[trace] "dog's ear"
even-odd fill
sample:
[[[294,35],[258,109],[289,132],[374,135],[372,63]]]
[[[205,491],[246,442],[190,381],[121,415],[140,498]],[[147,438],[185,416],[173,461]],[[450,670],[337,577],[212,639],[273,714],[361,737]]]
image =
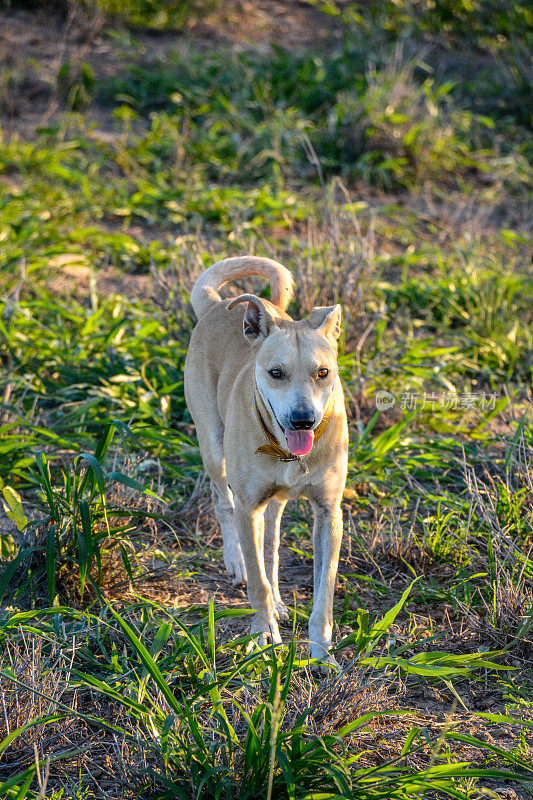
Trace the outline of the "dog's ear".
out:
[[[228,311],[240,303],[247,302],[247,306],[244,317],[243,324],[243,332],[246,339],[252,344],[262,342],[269,334],[275,326],[275,322],[272,316],[261,299],[254,295],[250,294],[244,294],[232,300],[225,306]]]
[[[341,330],[341,306],[339,304],[329,307],[317,307],[313,308],[307,318],[308,325],[326,337],[332,346],[337,347],[337,343]]]

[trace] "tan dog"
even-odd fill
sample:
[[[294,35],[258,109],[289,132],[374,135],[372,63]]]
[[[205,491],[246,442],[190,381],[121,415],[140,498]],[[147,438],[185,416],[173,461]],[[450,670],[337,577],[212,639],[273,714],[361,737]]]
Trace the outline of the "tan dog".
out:
[[[314,308],[306,319],[294,321],[285,312],[292,293],[292,276],[287,269],[271,259],[248,256],[227,259],[213,265],[196,281],[190,297],[198,322],[193,332],[185,365],[185,398],[196,427],[204,466],[210,477],[216,516],[222,530],[225,566],[236,583],[247,583],[250,604],[256,611],[250,630],[260,634],[259,643],[281,643],[277,620],[289,618],[278,588],[278,555],[280,519],[287,501],[302,496],[308,498],[314,510],[314,604],[309,623],[310,657],[335,661],[327,652],[331,644],[334,590],[342,535],[341,499],[346,480],[348,437],[344,400],[336,362],[341,313],[340,306]],[[257,274],[270,280],[272,302],[247,294],[228,302],[222,300],[217,291],[227,281]]]

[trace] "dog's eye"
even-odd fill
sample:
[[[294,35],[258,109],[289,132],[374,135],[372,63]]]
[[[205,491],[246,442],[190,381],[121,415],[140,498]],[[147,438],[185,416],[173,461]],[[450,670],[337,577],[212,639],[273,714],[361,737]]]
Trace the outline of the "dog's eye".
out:
[[[274,379],[278,380],[283,378],[283,373],[281,369],[278,368],[274,368],[269,370],[269,375]]]
[[[321,379],[325,379],[328,375],[329,374],[329,370],[327,368],[323,367],[317,371],[317,377]]]

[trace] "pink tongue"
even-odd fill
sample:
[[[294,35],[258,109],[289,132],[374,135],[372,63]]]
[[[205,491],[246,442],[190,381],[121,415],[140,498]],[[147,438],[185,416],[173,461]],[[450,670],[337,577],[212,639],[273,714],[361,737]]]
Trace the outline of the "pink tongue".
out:
[[[307,455],[312,449],[314,441],[314,432],[311,430],[293,430],[285,429],[284,432],[289,450],[293,455],[300,456]]]

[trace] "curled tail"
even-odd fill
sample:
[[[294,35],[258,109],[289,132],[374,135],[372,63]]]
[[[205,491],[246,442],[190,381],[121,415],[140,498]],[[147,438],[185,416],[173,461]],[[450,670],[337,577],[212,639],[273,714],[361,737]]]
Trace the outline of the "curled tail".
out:
[[[277,262],[268,258],[252,256],[244,256],[225,259],[216,263],[207,269],[197,280],[191,292],[191,301],[195,314],[198,319],[222,299],[218,293],[218,289],[225,283],[234,279],[258,275],[267,279],[271,287],[271,302],[283,310],[285,310],[292,296],[293,288],[293,279],[289,270]]]

